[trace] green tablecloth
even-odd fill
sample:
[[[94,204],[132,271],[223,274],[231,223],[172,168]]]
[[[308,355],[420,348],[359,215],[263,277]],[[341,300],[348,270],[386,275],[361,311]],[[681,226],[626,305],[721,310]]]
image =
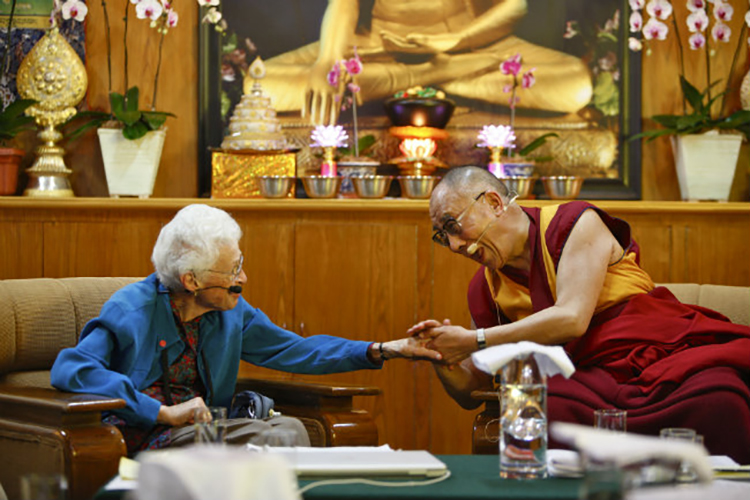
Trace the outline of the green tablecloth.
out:
[[[537,480],[510,480],[500,478],[498,459],[497,455],[438,455],[437,457],[445,463],[451,472],[451,477],[435,484],[413,487],[386,487],[361,484],[333,485],[323,485],[313,488],[304,494],[305,500],[320,499],[347,499],[356,500],[379,499],[417,499],[415,498],[468,500],[481,499],[577,499],[581,480],[575,479],[550,478]],[[300,486],[302,487],[314,481],[300,480]],[[392,480],[396,484],[404,480]]]
[[[451,472],[451,477],[435,484],[412,487],[408,486],[388,487],[359,484],[333,485],[323,485],[313,488],[304,494],[305,500],[322,499],[343,499],[356,500],[379,499],[448,499],[463,500],[488,499],[577,499],[581,480],[553,478],[534,480],[509,480],[500,478],[498,459],[497,455],[438,455]],[[101,489],[94,498],[98,500],[120,500],[124,495],[124,491],[105,491]],[[316,481],[300,480],[300,488]],[[392,480],[395,485],[405,480]],[[411,481],[422,481],[418,478]]]

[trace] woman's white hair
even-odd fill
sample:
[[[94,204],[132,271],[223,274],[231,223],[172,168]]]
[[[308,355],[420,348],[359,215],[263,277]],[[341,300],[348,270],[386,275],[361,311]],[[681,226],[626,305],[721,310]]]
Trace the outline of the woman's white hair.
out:
[[[194,204],[182,208],[169,223],[162,228],[154,246],[151,259],[159,280],[169,289],[175,291],[185,290],[180,281],[180,275],[193,271],[197,273],[209,269],[216,262],[223,247],[237,244],[243,234],[236,221],[226,211],[206,205]]]

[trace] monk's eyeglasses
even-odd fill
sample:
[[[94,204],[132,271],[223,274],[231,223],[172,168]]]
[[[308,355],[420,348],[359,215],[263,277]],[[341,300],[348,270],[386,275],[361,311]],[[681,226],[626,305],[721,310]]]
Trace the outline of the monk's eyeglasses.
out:
[[[462,231],[462,227],[460,223],[462,219],[476,202],[486,194],[486,190],[477,195],[471,203],[459,214],[455,217],[451,216],[447,216],[444,221],[442,229],[436,229],[432,237],[433,242],[445,247],[450,246],[449,236],[458,236]]]

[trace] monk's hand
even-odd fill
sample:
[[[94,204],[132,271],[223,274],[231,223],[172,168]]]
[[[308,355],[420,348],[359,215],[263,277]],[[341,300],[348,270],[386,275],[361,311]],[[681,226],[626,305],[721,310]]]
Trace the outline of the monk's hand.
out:
[[[451,324],[449,319],[444,319],[442,323],[433,319],[428,319],[414,325],[407,330],[407,334],[424,340],[428,340],[434,337],[435,335],[432,330],[437,327]]]
[[[173,426],[177,426],[194,423],[194,415],[196,409],[207,410],[207,406],[201,397],[197,397],[179,404],[170,406],[162,405],[159,411],[157,418],[157,423],[167,424]]]
[[[382,350],[386,359],[399,358],[406,358],[414,360],[425,360],[437,362],[442,362],[442,357],[441,353],[428,347],[425,340],[414,337],[408,337],[401,339],[382,343]]]
[[[327,78],[328,72],[333,68],[333,63],[329,64],[322,62],[317,62],[312,66],[310,77],[304,92],[302,109],[301,111],[302,117],[308,117],[311,123],[317,125],[331,125],[336,123],[340,107],[340,103],[336,100],[337,94],[337,88],[329,84]]]
[[[453,365],[462,361],[478,350],[475,331],[466,329],[460,326],[456,326],[448,324],[434,327],[428,332],[431,338],[425,346],[441,353],[443,358],[442,363],[448,365]]]

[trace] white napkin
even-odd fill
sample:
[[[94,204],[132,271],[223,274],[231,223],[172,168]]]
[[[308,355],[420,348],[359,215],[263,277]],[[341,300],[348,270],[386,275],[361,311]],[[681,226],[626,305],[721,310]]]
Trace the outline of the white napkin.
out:
[[[551,435],[557,440],[571,445],[586,455],[598,461],[610,461],[621,467],[649,460],[680,461],[690,464],[701,482],[710,482],[713,477],[712,466],[708,454],[703,446],[692,442],[675,440],[667,440],[656,437],[627,433],[620,433],[574,424],[559,422],[554,422],[550,427]]]
[[[562,347],[558,346],[547,346],[527,341],[515,343],[499,345],[475,352],[472,356],[473,363],[480,369],[492,375],[496,373],[511,360],[520,355],[531,353],[535,359],[542,375],[549,377],[560,373],[568,379],[576,369]]]
[[[140,453],[137,458],[141,464],[138,474],[138,485],[134,497],[139,500],[247,500],[300,500],[297,479],[289,464],[281,456],[247,453],[242,447],[212,446],[196,446]]]

